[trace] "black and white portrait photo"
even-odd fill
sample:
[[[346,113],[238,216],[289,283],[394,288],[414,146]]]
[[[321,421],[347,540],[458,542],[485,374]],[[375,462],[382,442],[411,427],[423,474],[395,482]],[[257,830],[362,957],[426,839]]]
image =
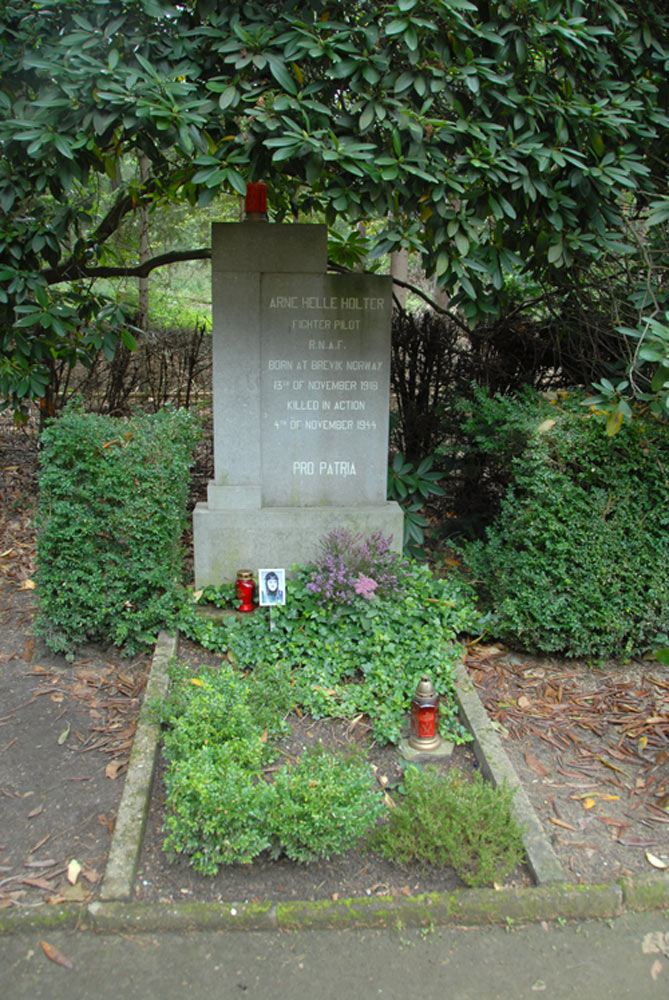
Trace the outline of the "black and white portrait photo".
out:
[[[260,569],[259,574],[260,606],[282,605],[285,604],[285,569]]]

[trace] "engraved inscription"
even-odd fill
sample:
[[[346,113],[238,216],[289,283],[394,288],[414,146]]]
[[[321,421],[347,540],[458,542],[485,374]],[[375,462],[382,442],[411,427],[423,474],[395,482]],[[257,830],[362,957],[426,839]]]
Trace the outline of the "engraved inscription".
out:
[[[261,361],[263,445],[266,492],[272,503],[385,502],[388,406],[390,286],[383,278],[325,276],[317,281],[304,277],[273,276],[268,280],[263,315],[263,349]],[[388,289],[385,295],[342,293],[343,287],[362,288],[366,286]]]

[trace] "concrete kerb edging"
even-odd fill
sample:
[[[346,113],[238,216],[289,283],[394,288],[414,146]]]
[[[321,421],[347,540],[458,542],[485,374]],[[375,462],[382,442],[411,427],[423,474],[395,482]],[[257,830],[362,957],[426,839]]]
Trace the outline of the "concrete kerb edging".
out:
[[[537,884],[566,883],[566,879],[561,865],[548,840],[541,824],[502,744],[463,664],[459,663],[455,668],[456,695],[462,720],[474,737],[474,751],[483,773],[495,786],[501,786],[505,783],[514,790],[512,809],[516,820],[523,831],[523,839],[529,868]]]
[[[151,704],[157,700],[163,701],[167,694],[169,681],[167,667],[170,660],[177,654],[178,639],[161,631],[156,645],[135,734],[121,800],[118,811],[100,896],[101,900],[131,899],[150,799],[152,781],[160,737],[160,726],[157,720],[151,718]]]
[[[102,932],[146,932],[206,929],[261,931],[315,929],[426,927],[452,925],[473,926],[494,923],[513,923],[560,919],[571,920],[608,919],[624,912],[669,907],[669,874],[656,873],[603,885],[570,885],[565,882],[563,872],[513,768],[462,665],[456,671],[457,696],[462,717],[472,733],[476,755],[487,778],[500,785],[505,778],[516,791],[516,819],[526,827],[525,841],[530,867],[539,884],[530,888],[467,889],[409,897],[375,897],[339,900],[250,903],[133,903],[133,885],[138,861],[160,737],[159,725],[150,718],[149,707],[153,699],[165,697],[168,685],[167,664],[177,651],[177,639],[161,632],[156,648],[132,751],[100,899],[89,904],[71,904],[27,910],[7,909],[0,914],[0,934],[37,929],[92,929]]]

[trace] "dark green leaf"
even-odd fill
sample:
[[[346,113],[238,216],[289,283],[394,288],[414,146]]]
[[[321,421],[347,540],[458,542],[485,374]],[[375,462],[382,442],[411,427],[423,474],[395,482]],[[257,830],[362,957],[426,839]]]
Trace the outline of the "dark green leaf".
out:
[[[275,57],[268,56],[270,71],[277,82],[286,90],[291,94],[297,94],[297,89],[295,80],[285,63]]]
[[[129,350],[133,352],[137,350],[137,342],[134,336],[126,329],[121,330],[121,338],[125,347]]]
[[[219,99],[219,107],[223,110],[237,105],[239,101],[239,93],[237,89],[234,85],[230,85],[221,92]]]

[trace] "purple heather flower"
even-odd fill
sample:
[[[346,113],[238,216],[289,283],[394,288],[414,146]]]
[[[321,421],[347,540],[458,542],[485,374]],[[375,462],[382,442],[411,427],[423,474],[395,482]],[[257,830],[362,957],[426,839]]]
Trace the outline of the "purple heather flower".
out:
[[[361,534],[355,535],[340,527],[321,538],[320,554],[311,570],[311,577],[306,587],[317,596],[319,604],[336,604],[351,605],[356,594],[369,599],[375,596],[386,599],[392,595],[402,593],[404,575],[408,569],[408,564],[400,554],[390,549],[391,537],[385,538],[380,531],[373,532],[366,540]]]

